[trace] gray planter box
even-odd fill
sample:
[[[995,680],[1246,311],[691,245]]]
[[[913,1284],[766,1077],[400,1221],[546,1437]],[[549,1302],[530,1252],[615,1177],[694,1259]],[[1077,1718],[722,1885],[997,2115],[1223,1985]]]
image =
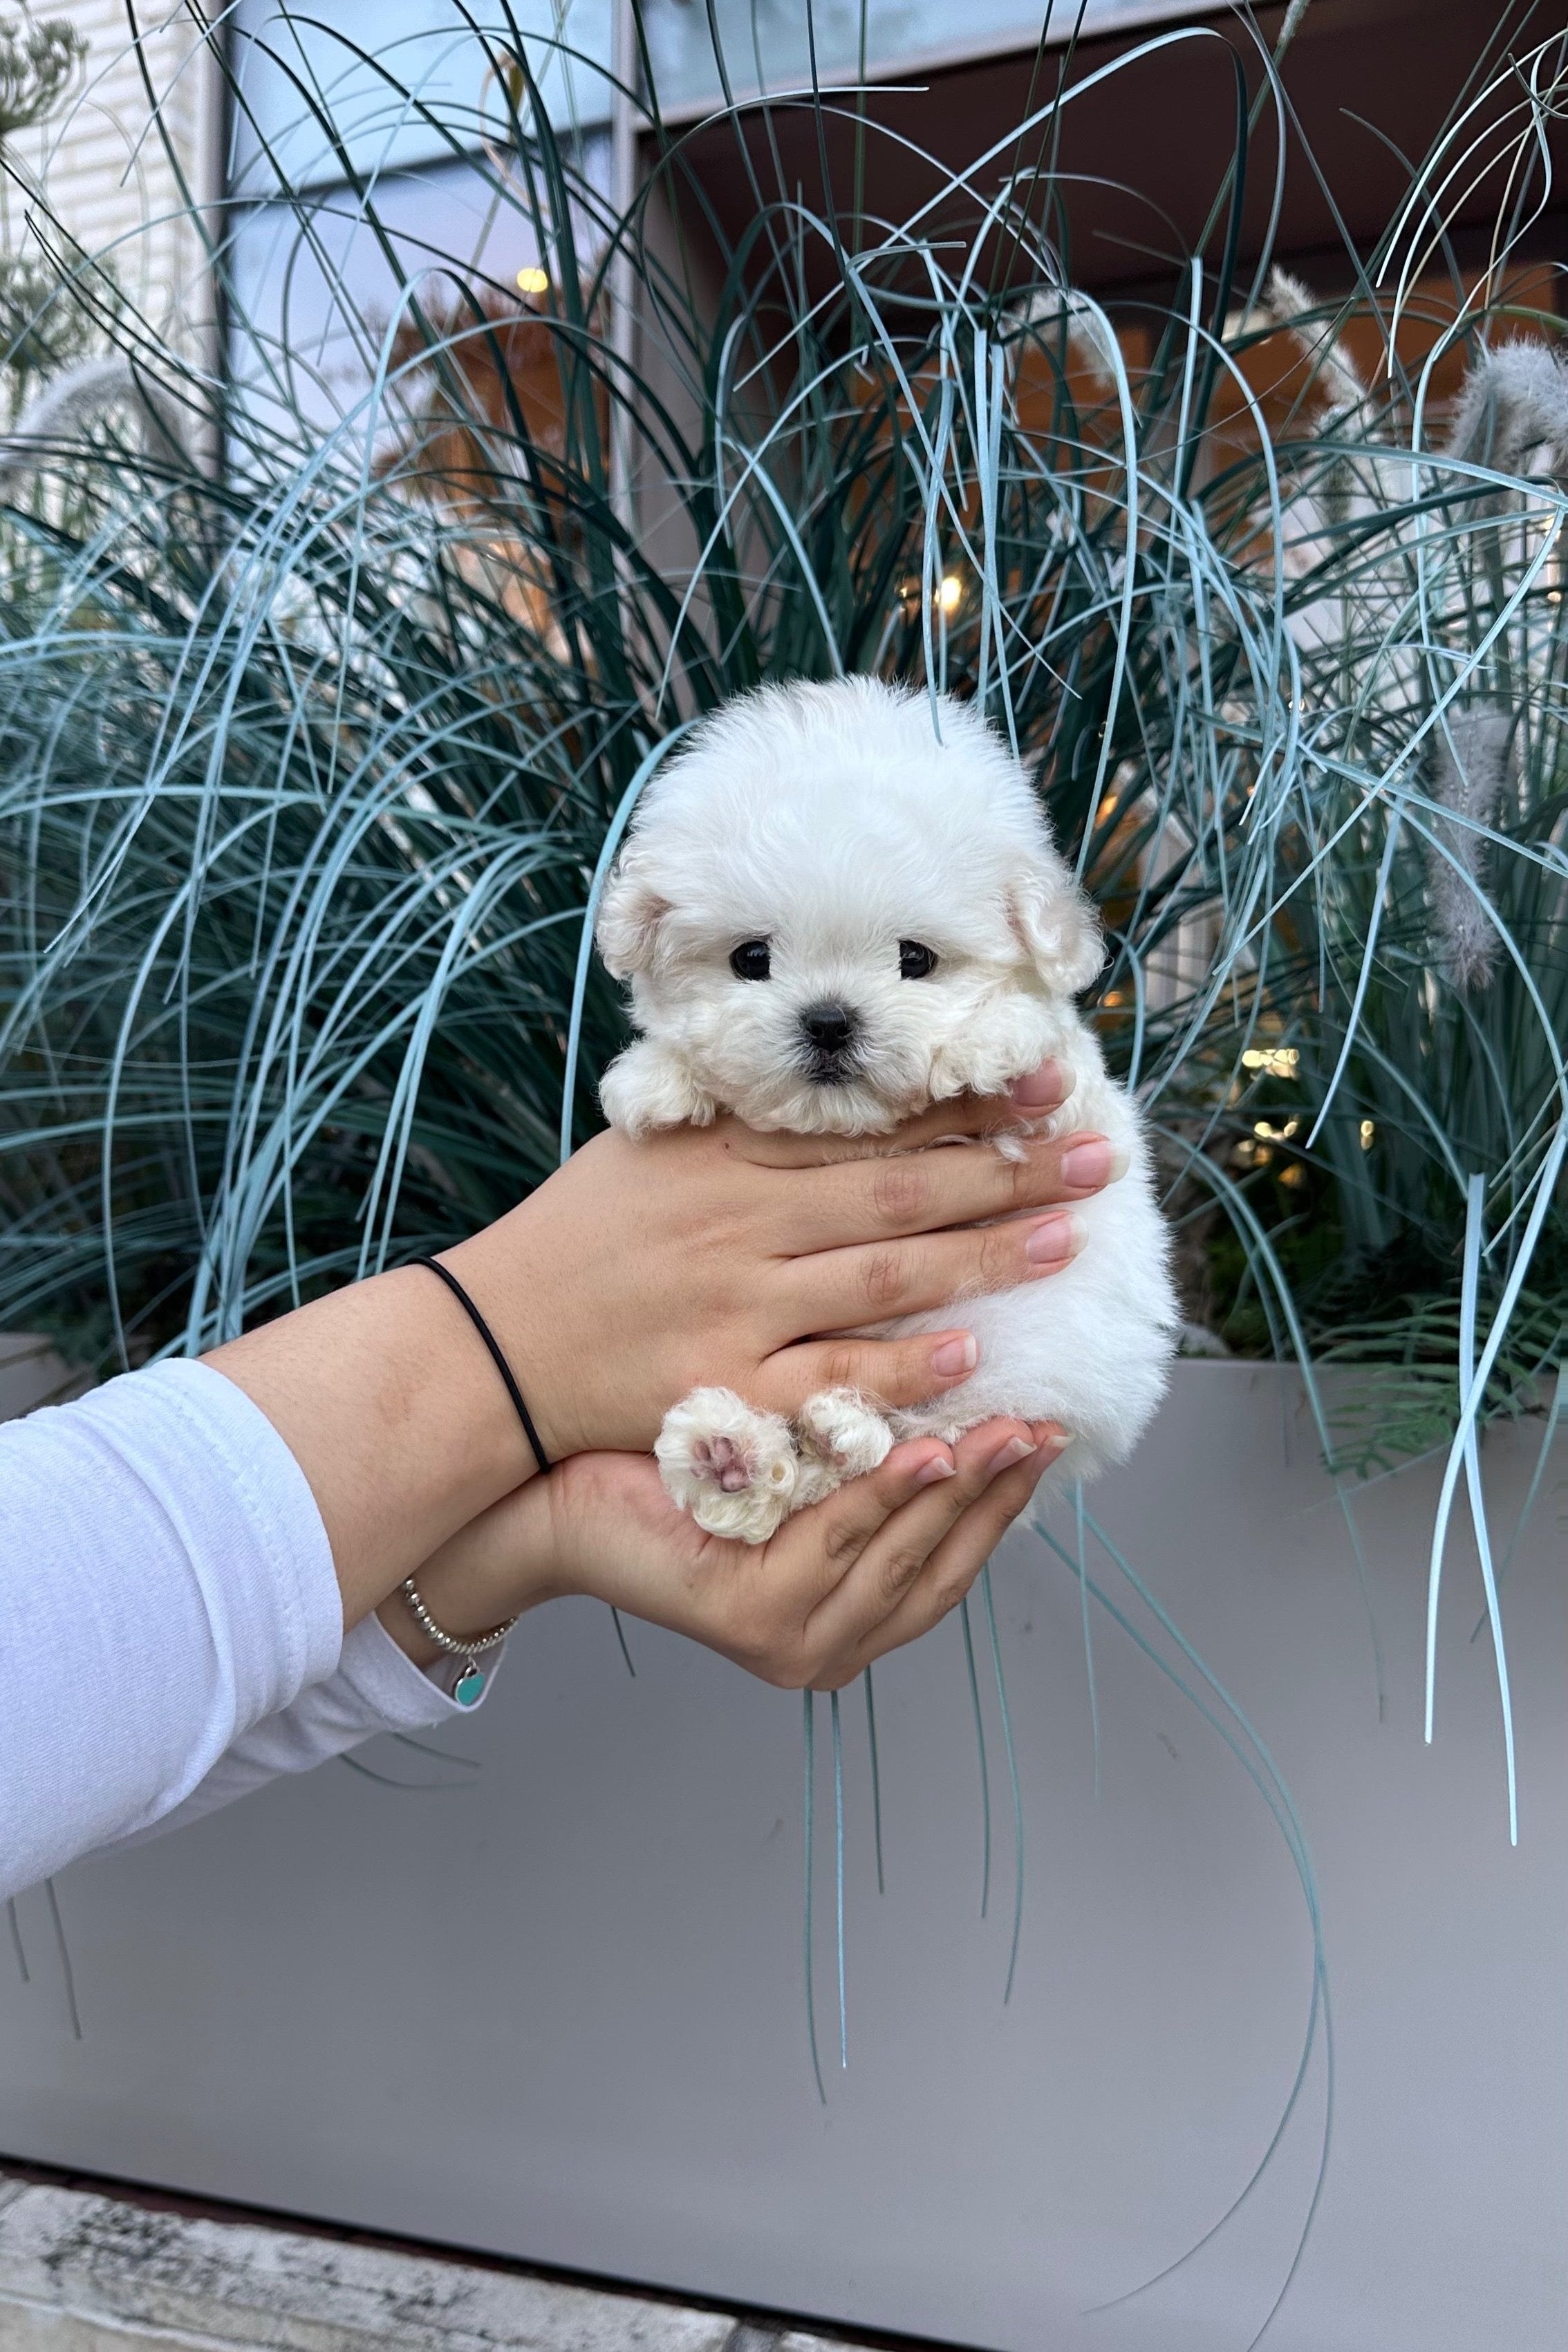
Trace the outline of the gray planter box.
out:
[[[800,1706],[678,1641],[633,1626],[634,1683],[601,1611],[561,1603],[523,1625],[491,1706],[441,1743],[479,1761],[471,1773],[384,1742],[365,1760],[443,1788],[401,1794],[336,1765],[153,1846],[79,1866],[58,1882],[86,2038],[72,2041],[42,1893],[17,1906],[34,1975],[26,1987],[0,1945],[0,2152],[836,2320],[1026,2352],[1220,2352],[1247,2345],[1284,2279],[1313,2189],[1324,2116],[1321,2034],[1296,2117],[1265,2178],[1226,2229],[1162,2286],[1095,2317],[1082,2315],[1176,2260],[1226,2210],[1268,2145],[1301,2054],[1312,1950],[1300,1885],[1278,1826],[1231,1751],[1103,1612],[1092,1621],[1101,1750],[1097,1798],[1077,1580],[1028,1536],[999,1559],[995,1582],[1026,1823],[1026,1879],[1016,1987],[1005,2009],[1013,1833],[982,1622],[977,1620],[994,1811],[991,1912],[980,1920],[981,1832],[972,1709],[956,1622],[879,1672],[887,1894],[876,1892],[862,1701],[846,1695],[848,2073],[837,2070],[826,1702],[818,1702],[817,2008],[828,2103],[818,2104],[805,2045],[801,1957]],[[1277,2352],[1557,2352],[1567,2310],[1568,1721],[1561,1472],[1551,1472],[1505,1587],[1521,1771],[1521,1846],[1508,1845],[1498,1704],[1468,1528],[1457,1527],[1445,1599],[1436,1746],[1420,1738],[1421,1643],[1434,1471],[1373,1488],[1360,1507],[1388,1675],[1379,1722],[1366,1618],[1345,1536],[1289,1374],[1193,1363],[1135,1463],[1092,1498],[1101,1518],[1266,1741],[1300,1811],[1317,1870],[1336,2032],[1335,2111],[1326,2186],[1298,2277],[1270,2336]],[[1483,1454],[1498,1525],[1511,1528],[1539,1442],[1534,1425],[1489,1437]],[[1161,1639],[1103,1557],[1091,1571]]]

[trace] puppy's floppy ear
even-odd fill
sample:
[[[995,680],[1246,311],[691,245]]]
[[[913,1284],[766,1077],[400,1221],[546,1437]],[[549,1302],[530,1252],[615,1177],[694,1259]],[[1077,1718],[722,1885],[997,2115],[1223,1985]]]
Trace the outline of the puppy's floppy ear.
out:
[[[1104,963],[1104,950],[1098,914],[1056,853],[1047,851],[1008,886],[1008,920],[1037,973],[1053,993],[1074,996],[1095,978]]]
[[[625,852],[610,873],[600,905],[595,929],[596,941],[605,965],[613,977],[623,981],[649,969],[657,953],[661,925],[671,910],[670,902],[659,894],[647,879],[635,847]]]

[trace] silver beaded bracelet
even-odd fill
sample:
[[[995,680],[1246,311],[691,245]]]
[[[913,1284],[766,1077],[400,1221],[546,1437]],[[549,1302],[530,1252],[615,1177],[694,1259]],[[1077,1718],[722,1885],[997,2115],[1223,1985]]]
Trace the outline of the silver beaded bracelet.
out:
[[[421,1631],[445,1653],[469,1662],[451,1693],[457,1703],[466,1707],[474,1705],[482,1694],[488,1678],[477,1662],[479,1656],[500,1643],[517,1624],[521,1612],[500,1625],[474,1637],[455,1637],[437,1623],[418,1591],[413,1576],[407,1577],[401,1585],[401,1593]]]

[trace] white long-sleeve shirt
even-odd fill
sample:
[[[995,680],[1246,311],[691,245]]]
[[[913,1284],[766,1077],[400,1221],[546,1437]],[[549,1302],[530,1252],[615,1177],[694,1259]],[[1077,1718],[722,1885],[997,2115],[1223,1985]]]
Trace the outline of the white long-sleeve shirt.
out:
[[[374,1616],[343,1636],[339,1592],[325,1529],[304,1474],[270,1423],[238,1388],[205,1364],[173,1360],[115,1380],[79,1401],[0,1425],[0,1898],[30,1885],[82,1853],[161,1830],[226,1802],[276,1774],[305,1769],[384,1730],[414,1729],[467,1712],[401,1652]]]

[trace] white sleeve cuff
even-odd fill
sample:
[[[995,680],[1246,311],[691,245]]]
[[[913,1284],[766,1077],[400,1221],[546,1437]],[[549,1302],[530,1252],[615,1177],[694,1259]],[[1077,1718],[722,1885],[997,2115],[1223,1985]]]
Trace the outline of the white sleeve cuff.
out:
[[[366,1728],[357,1736],[364,1738],[380,1730],[428,1727],[454,1717],[471,1714],[484,1703],[505,1648],[504,1642],[483,1654],[480,1663],[486,1679],[479,1699],[462,1705],[449,1694],[467,1661],[442,1657],[426,1670],[417,1667],[389,1634],[376,1614],[363,1620],[344,1639],[338,1675],[322,1691],[344,1683],[363,1708]]]
[[[120,1843],[133,1844],[209,1814],[281,1775],[308,1771],[382,1733],[416,1731],[471,1714],[485,1701],[504,1644],[485,1655],[486,1683],[479,1700],[461,1706],[444,1686],[461,1670],[461,1661],[443,1659],[427,1674],[416,1666],[373,1613],[344,1636],[336,1673],[301,1692],[290,1706],[253,1727],[231,1747],[180,1806]]]

